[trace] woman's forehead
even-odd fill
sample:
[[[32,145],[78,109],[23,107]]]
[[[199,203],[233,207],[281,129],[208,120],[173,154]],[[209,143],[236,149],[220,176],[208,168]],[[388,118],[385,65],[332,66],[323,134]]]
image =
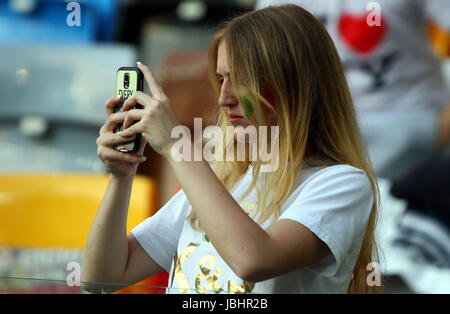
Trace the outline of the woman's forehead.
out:
[[[223,76],[229,74],[228,56],[227,55],[226,44],[223,40],[219,45],[218,49],[217,60],[217,70],[216,68],[217,73]]]

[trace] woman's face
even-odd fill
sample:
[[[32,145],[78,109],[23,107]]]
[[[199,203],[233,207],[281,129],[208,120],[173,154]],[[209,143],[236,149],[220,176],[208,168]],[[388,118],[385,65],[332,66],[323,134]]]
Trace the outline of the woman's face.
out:
[[[219,46],[218,51],[217,66],[216,73],[220,81],[220,93],[218,103],[223,109],[229,120],[232,125],[237,126],[244,126],[254,125],[254,122],[245,116],[245,111],[240,101],[239,100],[239,96],[234,86],[232,85],[230,77],[230,73],[226,48],[226,44],[223,40]]]
[[[218,50],[217,65],[216,73],[220,81],[220,93],[218,103],[223,109],[231,124],[236,127],[240,126],[243,128],[235,128],[234,131],[235,139],[240,139],[247,143],[256,143],[264,139],[259,139],[259,135],[261,124],[253,117],[246,117],[246,111],[243,106],[247,106],[247,112],[250,111],[248,107],[253,105],[248,102],[246,104],[242,104],[237,93],[237,89],[232,85],[230,77],[230,72],[227,55],[226,44],[223,40],[219,46]],[[274,113],[266,112],[269,125],[275,125],[275,118]],[[256,127],[256,137],[246,136],[248,128],[253,126]],[[268,131],[262,134],[267,137],[265,141],[270,142],[270,138],[266,136],[271,132]]]

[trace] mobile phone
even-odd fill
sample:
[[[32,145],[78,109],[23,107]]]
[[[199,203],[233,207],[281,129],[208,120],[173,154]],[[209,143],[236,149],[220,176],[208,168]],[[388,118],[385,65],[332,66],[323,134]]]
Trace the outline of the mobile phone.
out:
[[[117,70],[116,89],[116,95],[122,95],[122,100],[115,109],[115,113],[121,111],[123,104],[129,97],[133,95],[138,91],[143,91],[143,74],[139,68],[135,67],[122,67]],[[140,145],[141,138],[141,134],[137,134],[136,138],[130,142],[123,143],[116,145],[116,150],[127,153],[134,153],[138,152]],[[114,130],[114,134],[122,130],[123,130],[123,123],[119,127]],[[133,108],[141,109],[145,108],[142,106],[143,105],[138,104]],[[137,123],[139,121],[134,121],[133,124]]]

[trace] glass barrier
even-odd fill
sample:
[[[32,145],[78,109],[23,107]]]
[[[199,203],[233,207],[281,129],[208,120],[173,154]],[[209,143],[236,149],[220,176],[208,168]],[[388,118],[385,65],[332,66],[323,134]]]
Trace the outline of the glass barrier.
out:
[[[123,290],[126,289],[126,293],[137,294],[165,294],[168,289],[167,287],[145,286],[139,285],[135,285],[96,283],[80,283],[78,284],[69,282],[66,280],[55,280],[35,278],[5,277],[0,277],[0,294],[108,294],[112,293],[117,294],[124,293]],[[90,287],[88,290],[83,289],[85,284]]]
[[[141,285],[132,285],[108,283],[81,282],[77,284],[66,280],[55,280],[35,278],[5,277],[0,277],[0,294],[218,294],[219,292],[214,290],[198,289],[191,289],[175,288]],[[227,291],[220,291],[221,294],[227,294]]]
[[[0,293],[29,294],[48,294],[61,293],[66,294],[99,293],[140,294],[166,294],[170,293],[183,294],[218,294],[237,293],[242,294],[244,288],[238,287],[236,291],[232,291],[182,288],[177,287],[167,288],[167,278],[160,279],[155,276],[134,284],[96,283],[90,282],[83,285],[81,276],[82,268],[83,251],[78,249],[44,248],[17,248],[0,246]],[[82,287],[89,287],[88,291],[83,290]]]

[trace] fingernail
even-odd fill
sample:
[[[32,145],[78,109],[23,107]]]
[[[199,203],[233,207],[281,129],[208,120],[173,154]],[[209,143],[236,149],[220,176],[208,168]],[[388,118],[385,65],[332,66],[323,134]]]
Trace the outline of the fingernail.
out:
[[[137,65],[141,65],[142,63],[138,61],[137,62],[136,61]]]
[[[123,96],[120,95],[117,95],[116,98],[119,99]]]
[[[144,156],[145,157],[140,157],[139,160],[141,162],[143,162],[147,160],[148,159]]]

